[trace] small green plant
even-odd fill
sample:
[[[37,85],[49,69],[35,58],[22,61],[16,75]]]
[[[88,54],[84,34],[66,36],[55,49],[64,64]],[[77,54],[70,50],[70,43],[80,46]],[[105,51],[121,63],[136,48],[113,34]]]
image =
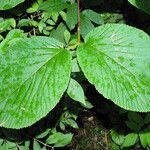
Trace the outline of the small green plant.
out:
[[[116,147],[120,147],[121,149],[125,148],[129,148],[129,149],[135,145],[135,144],[140,146],[140,145],[144,148],[149,148],[150,146],[149,135],[150,137],[150,125],[149,127],[150,119],[150,115],[148,112],[143,118],[142,114],[140,114],[133,112],[128,112],[128,116],[127,121],[123,122],[126,124],[128,130],[128,134],[123,133],[126,131],[124,131],[120,132],[120,131],[112,129],[111,132],[112,139],[116,145]]]

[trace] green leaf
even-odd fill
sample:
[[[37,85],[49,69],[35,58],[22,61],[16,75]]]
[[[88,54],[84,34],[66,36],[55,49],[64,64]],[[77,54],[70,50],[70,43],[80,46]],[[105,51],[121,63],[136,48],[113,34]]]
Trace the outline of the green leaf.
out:
[[[30,19],[30,24],[35,27],[39,27],[37,26],[39,25],[37,21],[31,20]]]
[[[1,126],[9,128],[21,128],[26,127],[31,125],[45,116],[54,108],[59,101],[67,87],[70,78],[71,66],[71,54],[67,50],[63,49],[63,44],[52,38],[44,37],[34,37],[30,38],[16,38],[15,40],[11,40],[6,48],[0,50],[0,74],[1,72],[0,81],[0,85],[4,85],[0,87],[0,122]]]
[[[90,82],[95,85],[96,89],[106,98],[111,99],[114,103],[123,108],[128,110],[144,112],[150,111],[150,76],[150,38],[147,34],[140,30],[126,25],[120,24],[107,24],[99,27],[90,32],[85,38],[85,43],[79,46],[77,52],[77,56],[79,64],[82,70],[89,81]]]
[[[141,126],[140,125],[135,123],[136,122],[131,121],[127,121],[125,122],[127,126],[130,130],[131,130],[135,132],[139,132],[141,128]]]
[[[81,104],[81,106],[87,109],[92,109],[94,106],[87,100],[85,100],[85,104]]]
[[[55,133],[49,137],[46,141],[48,144],[54,144],[54,147],[62,147],[67,145],[71,142],[73,135],[71,133],[65,134],[58,132]]]
[[[38,142],[34,140],[33,146],[33,150],[41,150],[41,147]]]
[[[55,22],[53,20],[49,19],[45,22],[48,24],[53,26],[54,24],[55,26]]]
[[[46,149],[48,148],[44,147],[40,150],[48,150]]]
[[[61,12],[59,11],[63,10],[68,7],[68,4],[63,0],[48,0],[40,4],[39,9],[42,10],[48,11],[51,12]]]
[[[66,23],[70,30],[74,29],[77,23],[77,4],[73,3],[75,4],[71,4],[67,9]]]
[[[17,146],[15,142],[6,141],[8,142],[5,143],[8,149],[17,149]]]
[[[148,144],[147,140],[148,140],[150,139],[149,138],[150,134],[145,132],[140,132],[139,135],[140,141],[143,148],[146,148]],[[147,138],[147,134],[148,135],[148,139]]]
[[[52,20],[56,23],[58,19],[59,15],[59,13],[57,12],[52,12],[51,15]]]
[[[0,0],[0,10],[6,10],[12,8],[21,3],[25,1],[26,0]]]
[[[16,22],[14,18],[11,18],[4,20],[0,22],[0,33],[5,32],[3,31],[9,30],[16,27]]]
[[[82,19],[81,24],[81,34],[83,37],[84,38],[88,32],[89,33],[93,28],[94,30],[94,26],[91,22],[89,18],[88,18],[83,14],[81,14],[81,21]]]
[[[36,136],[37,139],[40,139],[46,137],[49,133],[49,129],[46,130]]]
[[[38,25],[38,28],[41,33],[42,33],[43,29],[46,27],[46,23],[42,20],[41,20]]]
[[[31,26],[31,20],[27,19],[23,19],[19,20],[19,21],[17,25],[19,27],[26,27]]]
[[[29,150],[29,148],[24,146],[19,146],[20,150]]]
[[[101,15],[92,10],[88,9],[87,9],[82,12],[87,18],[88,18],[92,21],[97,24],[104,24],[104,20],[102,16],[101,18]]]
[[[0,145],[2,145],[4,141],[4,139],[0,138]],[[1,133],[2,133],[2,132],[1,131]]]
[[[120,150],[120,147],[116,144],[113,142],[112,141],[111,149],[114,150]]]
[[[4,145],[0,145],[0,150],[8,150],[7,146],[5,145],[7,144],[2,144]]]
[[[144,124],[149,124],[150,122],[150,113],[147,113],[144,119]]]
[[[56,29],[56,31],[54,28],[54,30],[50,32],[50,37],[52,37],[60,41],[60,42],[65,43],[64,37],[64,33],[66,29],[66,26],[62,23],[60,23]]]
[[[128,115],[129,122],[130,121],[136,122],[134,123],[141,125],[139,126],[143,126],[145,124],[143,123],[144,121],[141,115],[135,112],[129,112]]]
[[[118,145],[122,145],[124,141],[125,137],[123,134],[116,131],[112,129],[111,132],[111,136],[113,141]]]
[[[121,147],[125,148],[123,147],[129,147],[135,144],[138,137],[139,136],[135,133],[131,133],[129,134],[125,137],[125,138],[124,142]]]
[[[69,85],[67,90],[67,94],[74,100],[79,102],[85,104],[85,101],[84,92],[81,86],[76,80],[72,79],[70,79]]]
[[[0,41],[2,41],[4,39],[2,35],[0,35]]]
[[[150,1],[148,0],[128,0],[131,4],[140,9],[144,11],[149,14],[150,14]]]
[[[70,40],[71,36],[70,32],[66,29],[64,32],[64,39],[66,44],[68,44]]]
[[[60,129],[64,131],[65,131],[65,126],[63,122],[60,122],[59,125]]]
[[[27,150],[30,146],[30,140],[25,141],[25,144],[24,144]]]
[[[72,72],[80,72],[80,69],[76,58],[75,57],[72,61]],[[76,43],[76,40],[75,41]]]
[[[19,38],[25,38],[26,37],[26,33],[25,35],[22,30],[17,29],[13,29],[15,30],[12,30],[8,33],[6,37],[0,44],[0,49],[3,49],[8,46],[8,44],[12,39]]]
[[[31,8],[29,8],[25,11],[28,13],[33,13],[37,11],[38,11],[39,5],[39,4],[35,2],[35,3],[32,4]]]
[[[66,22],[67,15],[64,11],[60,11],[59,13],[63,20]]]
[[[64,123],[72,127],[77,129],[78,127],[78,125],[75,120],[69,118],[67,119],[66,119]]]
[[[39,4],[43,3],[43,0],[37,0],[38,4]]]

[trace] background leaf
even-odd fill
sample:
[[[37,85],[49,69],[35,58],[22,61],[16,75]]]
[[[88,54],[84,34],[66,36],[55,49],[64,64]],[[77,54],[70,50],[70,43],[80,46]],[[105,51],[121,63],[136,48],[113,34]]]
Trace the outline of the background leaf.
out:
[[[66,9],[68,5],[65,1],[61,0],[48,0],[40,4],[39,9],[42,10],[48,11],[51,12],[60,12],[60,11],[65,9],[65,7]]]
[[[67,12],[66,23],[70,30],[74,29],[76,24],[77,24],[77,4],[73,3],[75,4],[72,4],[68,7]]]
[[[135,144],[138,136],[136,133],[132,133],[128,134],[125,138],[124,143],[122,145],[123,149],[125,147],[129,147]]]
[[[124,133],[120,133],[112,129],[111,132],[112,140],[118,145],[122,145],[124,141],[125,137],[123,134]]]
[[[60,23],[57,28],[52,31],[51,30],[50,37],[52,37],[60,41],[60,42],[65,43],[64,37],[64,33],[66,29],[66,26],[62,23]]]
[[[84,14],[86,16],[88,16],[86,17],[95,23],[98,24],[104,24],[104,20],[101,16],[101,14],[97,13],[92,10],[88,9],[85,10],[81,13]]]
[[[144,11],[149,14],[150,14],[150,0],[128,0],[131,4],[140,9]]]
[[[41,150],[40,144],[36,141],[34,140],[33,146],[33,150]]]
[[[67,93],[72,99],[84,104],[85,104],[85,101],[84,92],[81,86],[78,82],[71,78],[69,84],[67,91]]]
[[[6,10],[12,8],[21,3],[25,1],[26,0],[0,0],[0,10]]]
[[[91,83],[95,85],[96,89],[105,97],[112,100],[114,103],[123,108],[129,110],[144,112],[150,111],[150,66],[150,38],[147,34],[142,31],[132,27],[126,25],[120,24],[106,24],[99,27],[90,32],[85,38],[85,44],[81,44],[78,48],[77,55],[78,60],[82,70],[87,78]]]
[[[81,14],[81,21],[82,19],[81,24],[81,34],[83,37],[84,38],[93,28],[94,30],[94,26],[91,22],[89,18],[88,18],[83,14]]]
[[[57,132],[55,133],[48,138],[47,141],[48,144],[54,144],[54,147],[62,147],[69,144],[71,142],[73,135],[71,133],[65,134],[64,134],[60,132]]]
[[[9,42],[14,39],[17,38],[24,38],[28,36],[24,33],[23,32],[22,30],[18,29],[14,29],[12,30],[8,33],[6,37],[0,44],[0,49],[5,49],[5,47],[7,47]]]
[[[145,148],[149,145],[147,144],[150,143],[149,141],[148,143],[150,134],[149,132],[140,132],[139,135],[140,142],[143,147]]]
[[[11,29],[16,27],[16,23],[15,19],[11,18],[5,20],[2,20],[0,23],[0,33],[1,33],[7,30],[11,30]]]

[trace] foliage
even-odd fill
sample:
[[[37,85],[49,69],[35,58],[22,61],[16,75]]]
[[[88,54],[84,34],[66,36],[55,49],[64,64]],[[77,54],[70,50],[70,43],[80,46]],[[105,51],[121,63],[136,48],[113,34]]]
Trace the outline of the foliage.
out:
[[[73,134],[67,131],[66,127],[79,128],[76,122],[77,116],[68,110],[69,106],[63,108],[59,120],[54,128],[49,127],[43,132],[36,137],[32,137],[32,141],[23,141],[15,143],[9,139],[5,131],[10,129],[19,129],[28,127],[33,125],[56,109],[60,102],[68,103],[72,100],[75,100],[71,103],[80,104],[80,107],[91,108],[92,106],[87,100],[85,92],[87,88],[83,84],[85,80],[94,85],[98,92],[121,108],[132,111],[145,112],[150,112],[149,100],[150,96],[150,38],[148,34],[140,29],[126,25],[122,14],[116,13],[101,13],[96,10],[88,8],[81,9],[80,18],[78,18],[79,13],[77,13],[78,7],[76,0],[34,0],[30,2],[23,0],[0,0],[0,58],[0,103],[0,125],[4,128],[9,128],[2,131],[2,136],[7,137],[7,140],[1,139],[0,142],[1,149],[31,149],[46,149],[48,143],[49,148],[65,146],[71,142]],[[143,130],[143,127],[149,123],[149,114],[144,118],[137,113],[129,112],[125,124],[132,132],[127,134],[121,133],[121,135],[112,129],[112,138],[114,142],[122,148],[132,146],[139,141],[144,148],[150,147],[149,138],[149,126]],[[128,0],[131,4],[150,14],[149,3],[138,1]],[[37,139],[44,139],[44,143]]]
[[[129,0],[130,3],[136,7],[144,11],[149,14],[150,14],[150,1],[146,0],[140,1],[142,0]]]
[[[10,9],[21,3],[25,1],[26,0],[8,0],[2,1],[4,0],[0,0],[0,10],[5,10]]]
[[[112,139],[115,143],[116,144],[120,146],[122,148],[129,147],[129,148],[135,145],[136,144],[141,144],[143,148],[147,148],[150,147],[149,138],[150,133],[149,129],[149,125],[150,121],[149,118],[150,114],[148,113],[142,117],[142,114],[140,114],[133,112],[128,112],[128,117],[126,121],[124,123],[126,124],[127,128],[128,130],[129,128],[128,134],[125,135],[125,133],[121,132],[118,131],[120,130],[112,129],[111,133]]]

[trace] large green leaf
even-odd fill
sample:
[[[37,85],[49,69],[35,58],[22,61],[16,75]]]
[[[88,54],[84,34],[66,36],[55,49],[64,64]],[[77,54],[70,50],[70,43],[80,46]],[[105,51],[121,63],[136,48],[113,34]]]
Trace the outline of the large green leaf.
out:
[[[25,1],[26,0],[0,0],[0,10],[5,10],[10,9],[21,3]]]
[[[145,112],[150,111],[150,38],[147,34],[140,30],[126,25],[120,24],[106,24],[91,31],[85,38],[85,44],[81,44],[78,48],[77,55],[79,63],[85,75],[90,82],[95,85],[96,89],[105,97],[112,100],[116,104],[126,109],[136,111]]]
[[[149,14],[150,14],[150,0],[128,0],[131,4],[140,9],[144,11]]]
[[[63,44],[52,38],[44,37],[33,37],[31,38],[18,38],[7,43],[7,48],[6,46],[0,50],[0,85],[0,125],[4,127],[11,128],[21,128],[26,127],[31,125],[45,116],[54,108],[59,101],[67,87],[69,81],[71,69],[71,56],[69,52],[63,48]]]

